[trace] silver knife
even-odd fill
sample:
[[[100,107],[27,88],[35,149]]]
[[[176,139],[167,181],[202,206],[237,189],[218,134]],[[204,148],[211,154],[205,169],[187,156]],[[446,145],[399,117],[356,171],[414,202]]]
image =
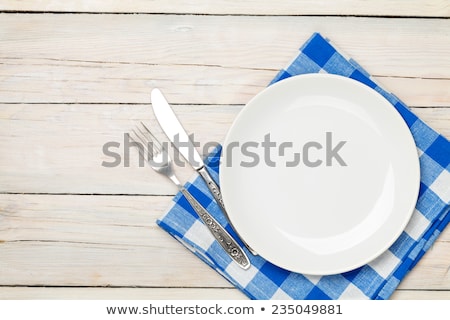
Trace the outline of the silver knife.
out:
[[[225,208],[219,186],[217,185],[208,172],[200,154],[198,152],[190,138],[173,111],[163,94],[159,89],[156,88],[151,91],[151,100],[154,113],[165,134],[179,152],[185,159],[199,174],[203,178],[212,194],[225,216],[232,226]],[[251,253],[255,254],[255,252],[241,239],[244,243]]]

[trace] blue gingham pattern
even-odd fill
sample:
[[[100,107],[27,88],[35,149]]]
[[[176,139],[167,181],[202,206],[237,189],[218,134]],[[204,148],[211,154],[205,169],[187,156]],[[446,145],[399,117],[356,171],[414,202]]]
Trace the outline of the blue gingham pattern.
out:
[[[421,181],[418,201],[411,220],[402,234],[390,248],[375,260],[360,268],[346,273],[328,276],[314,276],[298,274],[278,268],[260,257],[249,254],[251,265],[250,270],[242,270],[227,256],[181,194],[176,195],[168,211],[157,223],[174,237],[248,296],[253,299],[388,299],[405,276],[416,264],[429,248],[449,222],[450,178],[450,142],[425,124],[402,103],[397,97],[381,88],[355,61],[343,55],[326,39],[319,34],[314,34],[304,45],[297,56],[286,69],[280,71],[272,82],[273,83],[294,75],[309,73],[332,73],[352,78],[364,83],[380,93],[389,100],[402,116],[409,127],[417,145],[421,169]],[[186,185],[188,190],[225,226],[230,233],[234,234],[201,178],[197,177]],[[208,170],[218,182],[220,146],[207,158]]]

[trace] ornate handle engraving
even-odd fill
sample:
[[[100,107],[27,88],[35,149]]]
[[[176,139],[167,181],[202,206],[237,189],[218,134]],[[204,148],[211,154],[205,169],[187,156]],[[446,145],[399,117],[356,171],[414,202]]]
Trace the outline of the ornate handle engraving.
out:
[[[208,172],[206,168],[207,167],[203,167],[197,170],[206,183],[208,187],[214,198],[219,205],[220,208],[229,222],[233,229],[238,235],[239,236],[238,232],[234,228],[225,209],[225,207],[220,189],[219,187],[211,177]],[[257,253],[240,237],[246,247],[253,255],[257,255]]]
[[[202,177],[206,183],[214,198],[219,205],[222,211],[228,219],[224,204],[220,190],[220,189],[215,182],[211,177],[207,171],[206,167],[202,167],[202,168],[198,170],[199,173]]]
[[[237,243],[228,233],[200,204],[185,188],[182,188],[181,191],[188,201],[219,243],[234,261],[238,263],[242,268],[247,269],[251,266],[248,258],[245,253],[240,247]]]

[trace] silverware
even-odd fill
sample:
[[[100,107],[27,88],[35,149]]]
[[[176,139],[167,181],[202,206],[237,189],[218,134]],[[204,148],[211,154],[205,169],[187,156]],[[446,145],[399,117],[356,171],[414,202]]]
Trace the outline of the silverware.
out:
[[[167,151],[159,142],[147,127],[141,121],[141,127],[136,127],[136,130],[132,130],[135,137],[129,136],[135,142],[138,147],[140,155],[145,159],[147,154],[147,161],[155,171],[168,177],[179,189],[187,199],[189,203],[212,233],[215,238],[232,259],[243,269],[248,269],[250,265],[249,259],[245,253],[235,240],[231,236],[207,211],[188,191],[180,182],[173,171],[172,165],[172,161]]]
[[[154,113],[161,127],[172,144],[192,167],[197,171],[204,180],[213,196],[216,201],[235,232],[239,236],[238,232],[234,228],[230,220],[224,205],[221,192],[219,187],[212,178],[206,168],[201,156],[195,147],[189,136],[178,119],[162,93],[159,89],[156,88],[151,91],[151,100]],[[257,253],[240,237],[243,243],[252,254],[256,255]]]

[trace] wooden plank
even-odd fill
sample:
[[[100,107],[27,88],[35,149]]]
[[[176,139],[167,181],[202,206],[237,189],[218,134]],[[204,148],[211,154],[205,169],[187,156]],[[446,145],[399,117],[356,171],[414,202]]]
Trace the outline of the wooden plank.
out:
[[[155,132],[162,141],[167,141],[161,132],[148,106],[144,105],[83,105],[4,105],[1,109],[2,118],[0,122],[0,149],[9,151],[0,155],[0,192],[77,193],[128,194],[174,194],[176,189],[166,178],[154,172],[147,166],[140,166],[138,154],[134,148],[125,147],[124,134],[129,132],[140,121],[145,121]],[[233,119],[241,108],[240,106],[175,106],[175,110],[188,131],[195,132],[195,140],[201,143],[200,152],[207,142],[221,142]],[[109,148],[120,155],[120,165],[113,167],[102,166],[103,161],[110,163],[115,159],[103,153],[103,147],[109,142],[120,143],[120,148]],[[176,168],[181,180],[185,181],[192,176],[193,170],[187,166],[183,168]],[[124,158],[129,155],[129,167]]]
[[[0,192],[31,193],[70,193],[93,194],[148,194],[159,195],[174,194],[176,189],[167,179],[154,172],[148,167],[140,167],[137,150],[125,146],[124,134],[130,131],[138,121],[143,121],[149,125],[161,141],[167,141],[155,119],[149,105],[52,105],[9,104],[0,106],[0,150],[8,150],[0,154]],[[200,143],[199,151],[206,155],[209,151],[208,145],[222,142],[234,119],[243,106],[237,105],[230,106],[222,105],[175,105],[174,110],[189,133],[194,133],[195,141]],[[437,130],[450,138],[450,108],[416,108],[412,110]],[[102,162],[111,163],[116,160],[110,155],[104,153],[103,147],[110,142],[121,144],[117,148],[111,146],[108,150],[120,156],[120,163],[115,167],[105,167]],[[187,164],[184,168],[176,167],[182,181],[188,180],[194,172]],[[128,167],[125,158],[128,153],[129,163]]]
[[[7,58],[0,68],[4,80],[0,89],[0,101],[4,103],[149,103],[149,94],[152,88],[159,87],[167,96],[171,103],[184,104],[244,104],[267,86],[278,72],[274,70],[259,70],[239,68],[225,68],[210,66],[167,66],[129,65],[110,63],[74,62],[60,61],[56,64],[46,61],[39,61],[24,59],[14,59],[13,65]],[[450,79],[437,79],[390,77],[375,77],[384,87],[388,88],[409,105],[418,106],[450,106]]]
[[[89,299],[98,300],[245,300],[248,298],[237,289],[233,288],[87,288],[55,287],[51,288],[41,287],[0,287],[0,299],[5,300],[29,300],[33,299],[50,300],[91,300]],[[391,297],[392,300],[450,300],[450,291],[403,290],[397,290]]]
[[[33,299],[54,300],[66,300],[70,299],[75,300],[169,300],[247,300],[248,298],[241,292],[237,289],[233,288],[82,288],[60,287],[53,288],[37,287],[0,287],[0,299],[5,300],[29,300]]]
[[[251,0],[247,1],[231,0],[224,0],[212,1],[208,0],[170,1],[159,0],[153,1],[140,0],[128,1],[104,0],[62,1],[52,1],[48,0],[38,1],[27,0],[17,1],[4,1],[0,6],[0,10],[47,12],[104,12],[145,13],[216,14],[239,14],[262,15],[357,15],[380,16],[419,16],[446,17],[450,16],[450,11],[448,2],[444,0],[419,0],[399,1],[385,0],[375,1],[341,0],[337,1],[315,0],[288,0],[277,2],[266,0]]]
[[[413,76],[415,72],[427,72],[416,76],[437,77],[443,73],[448,76],[449,71],[445,70],[449,63],[446,54],[449,48],[447,31],[450,23],[445,19],[396,19],[341,17],[313,17],[195,16],[161,15],[144,16],[128,15],[50,15],[4,14],[0,21],[2,40],[2,57],[23,58],[57,58],[71,60],[112,62],[125,63],[130,62],[156,64],[191,64],[230,67],[235,66],[277,70],[288,62],[301,44],[314,32],[321,32],[363,65],[361,58],[371,61],[379,61],[376,70],[379,74],[402,76],[398,71],[393,74],[385,73],[386,68],[400,68],[406,64],[405,76]]]
[[[1,195],[0,259],[0,285],[79,286],[125,286],[194,287],[230,287],[227,282],[155,224],[155,219],[164,212],[171,200],[167,197],[143,197],[85,196],[81,197],[61,196],[41,196]]]
[[[448,33],[450,20],[357,18],[343,17],[321,17],[187,16],[81,15],[7,15],[0,19],[0,38],[2,49],[0,56],[0,102],[17,103],[29,102],[36,103],[148,103],[150,88],[158,86],[171,95],[171,103],[244,104],[265,86],[297,53],[298,48],[315,30],[330,38],[383,83],[391,85],[406,103],[416,106],[450,106],[449,82],[450,78],[450,43]]]
[[[230,284],[191,253],[156,225],[155,220],[162,215],[171,201],[170,197],[140,196],[97,196],[9,195],[2,194],[0,198],[0,286],[96,286],[143,287],[202,287],[231,288]],[[400,288],[406,290],[450,290],[450,229],[447,229],[415,268],[401,284]]]
[[[391,297],[392,300],[449,300],[450,298],[450,291],[444,290],[446,291],[435,291],[413,290],[396,290]]]

